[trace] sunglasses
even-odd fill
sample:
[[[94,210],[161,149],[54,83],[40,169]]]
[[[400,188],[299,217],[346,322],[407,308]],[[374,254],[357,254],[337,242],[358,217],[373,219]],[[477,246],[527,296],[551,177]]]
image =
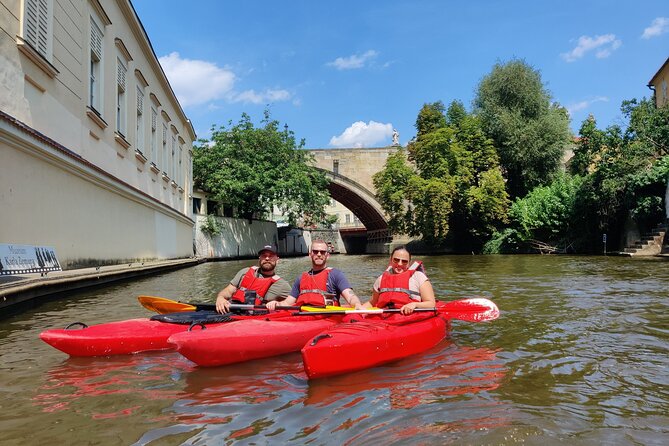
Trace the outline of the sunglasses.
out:
[[[402,259],[396,258],[392,258],[392,262],[398,264],[403,264],[401,265],[408,264],[409,262],[409,260]]]
[[[311,251],[313,255],[317,255],[319,254],[324,255],[328,253],[328,251],[326,250],[318,250],[312,249]]]

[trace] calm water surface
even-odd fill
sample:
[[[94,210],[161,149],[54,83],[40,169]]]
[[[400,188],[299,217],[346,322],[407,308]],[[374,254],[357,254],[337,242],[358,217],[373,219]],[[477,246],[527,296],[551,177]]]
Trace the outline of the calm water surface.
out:
[[[46,304],[23,314],[0,321],[0,429],[3,445],[63,444],[72,445],[356,444],[618,444],[663,445],[669,443],[669,265],[666,261],[598,257],[505,256],[446,256],[423,258],[438,296],[445,301],[478,294],[494,300],[503,312],[497,321],[477,324],[454,321],[450,337],[428,352],[383,367],[309,383],[304,374],[299,353],[227,367],[198,368],[177,353],[163,352],[104,358],[70,358],[38,340],[40,331],[80,321],[91,324],[151,315],[136,302],[137,295],[146,294],[190,301],[213,301],[216,292],[248,261],[212,263],[84,293]],[[335,256],[330,263],[345,271],[358,295],[366,296],[374,277],[385,267],[386,258],[367,256]],[[306,258],[281,260],[278,273],[291,280],[309,263]]]

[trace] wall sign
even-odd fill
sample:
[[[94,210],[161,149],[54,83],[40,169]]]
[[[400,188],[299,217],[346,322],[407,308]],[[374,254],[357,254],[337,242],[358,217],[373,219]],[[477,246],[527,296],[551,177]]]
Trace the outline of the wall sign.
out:
[[[61,267],[58,261],[53,247],[27,245],[5,244],[0,244],[0,275],[35,273],[44,273],[52,271],[62,271]]]

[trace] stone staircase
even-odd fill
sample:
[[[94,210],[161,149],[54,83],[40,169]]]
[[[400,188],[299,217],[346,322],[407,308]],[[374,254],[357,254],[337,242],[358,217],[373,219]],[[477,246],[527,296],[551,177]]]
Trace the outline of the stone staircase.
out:
[[[631,256],[652,256],[669,253],[669,245],[665,245],[665,243],[669,243],[669,236],[665,242],[665,235],[669,230],[669,223],[666,221],[659,224],[653,230],[646,234],[638,241],[631,245],[626,247],[621,253],[622,255]]]

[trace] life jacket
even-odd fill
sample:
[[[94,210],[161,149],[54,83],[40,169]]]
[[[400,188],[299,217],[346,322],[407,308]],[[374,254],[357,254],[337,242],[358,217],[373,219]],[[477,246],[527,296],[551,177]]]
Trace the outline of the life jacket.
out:
[[[414,273],[418,271],[424,272],[422,262],[415,262],[407,270],[399,274],[393,273],[391,266],[383,273],[379,288],[379,298],[375,306],[382,308],[387,307],[394,308],[399,308],[408,303],[421,301],[420,292],[409,290],[409,282]]]
[[[321,306],[330,305],[336,302],[338,305],[338,299],[334,298],[330,293],[327,293],[327,283],[331,269],[331,267],[327,267],[324,271],[317,274],[310,274],[308,271],[303,273],[300,280],[300,293],[297,300],[296,305],[314,305]]]
[[[256,274],[259,267],[257,266],[251,266],[248,270],[244,276],[243,276],[237,289],[231,298],[231,302],[245,304],[260,305],[264,302],[264,298],[269,288],[281,278],[277,275],[269,277],[257,277]]]

